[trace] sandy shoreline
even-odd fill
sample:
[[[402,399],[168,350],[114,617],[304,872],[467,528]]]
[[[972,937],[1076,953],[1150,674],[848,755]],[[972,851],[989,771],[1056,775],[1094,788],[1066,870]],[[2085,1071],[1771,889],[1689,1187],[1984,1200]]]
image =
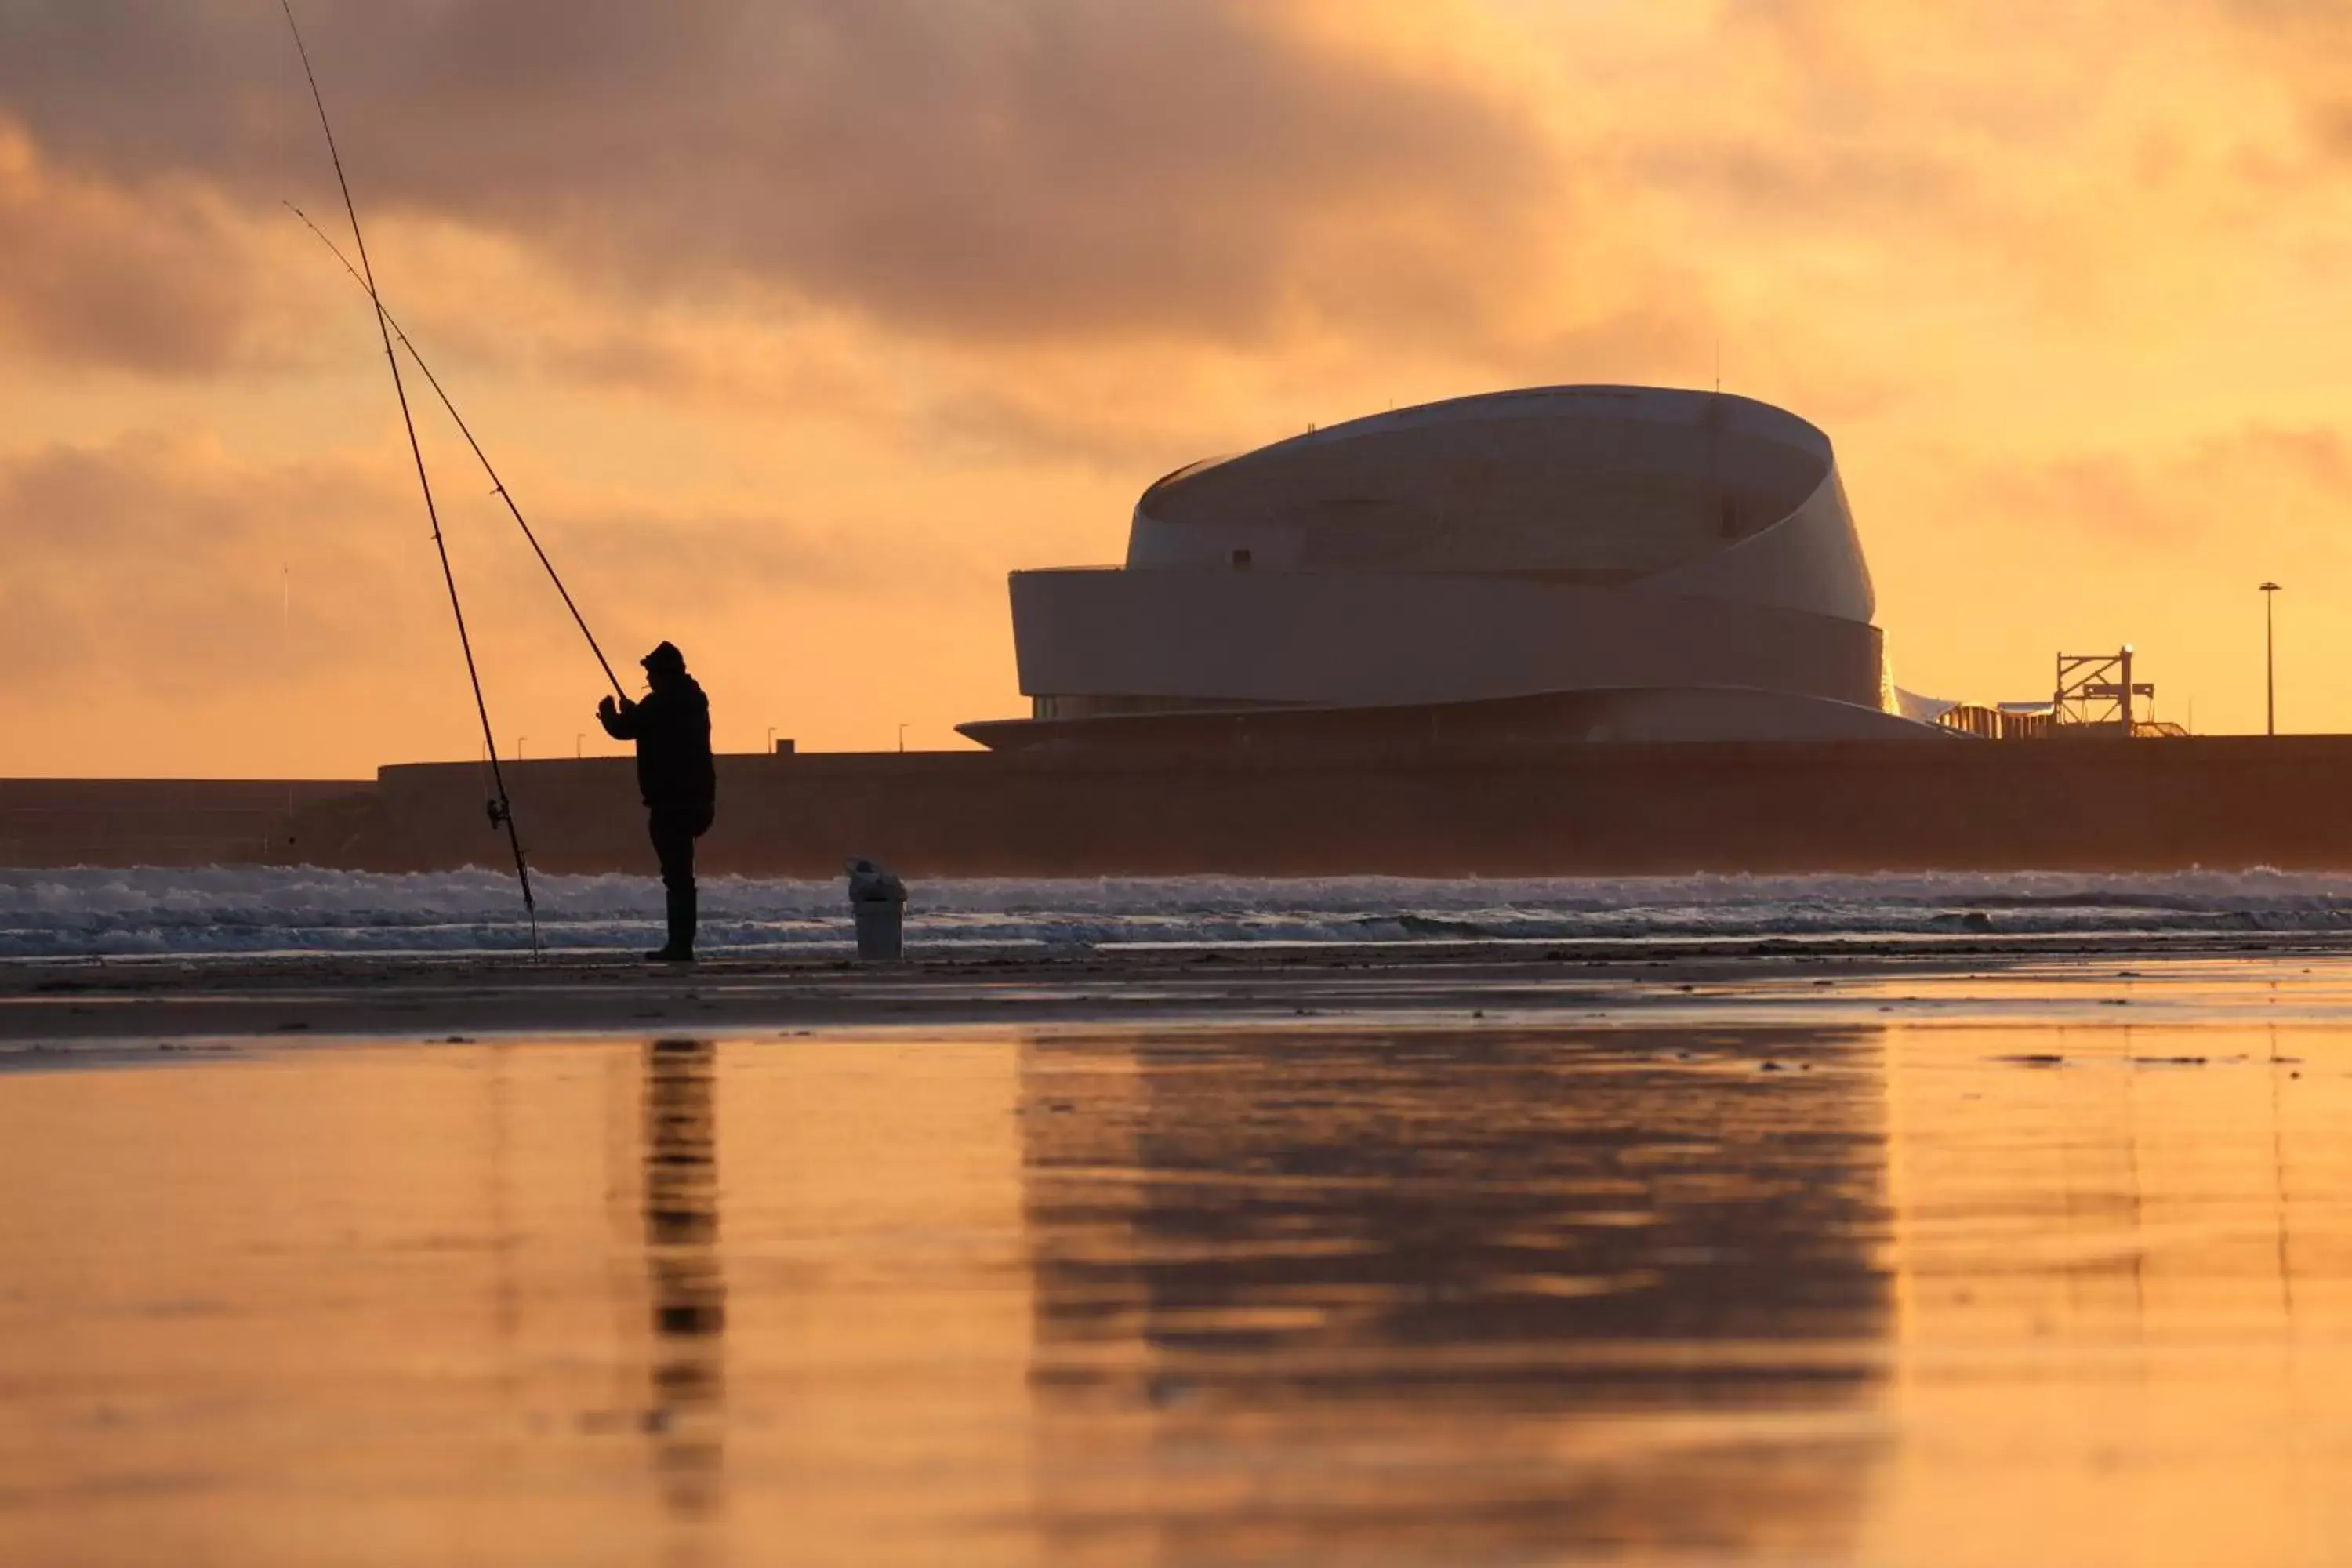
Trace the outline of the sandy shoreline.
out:
[[[480,1034],[581,1035],[915,1026],[1435,1016],[1565,1022],[1665,1021],[1692,1011],[1727,1022],[1825,1022],[1845,1014],[2120,1018],[2121,1007],[2187,1020],[2257,1005],[2275,1021],[2352,1015],[2352,941],[2337,938],[2167,939],[2142,935],[2109,938],[1788,940],[1686,942],[1134,949],[1041,954],[1033,949],[917,957],[894,965],[860,965],[841,958],[719,959],[680,970],[612,957],[291,956],[273,959],[47,961],[0,965],[0,1046],[20,1066],[28,1048],[223,1039],[434,1038]]]
[[[8,1027],[83,1033],[1,1043],[0,1117],[0,1561],[33,1563],[943,1563],[1590,1562],[2306,1563],[2336,1561],[2352,1521],[2352,953],[2154,949],[1725,953],[1606,963],[1518,952],[1142,954],[919,963],[882,974],[803,964],[719,964],[689,977],[614,964],[331,961],[8,972]]]
[[[0,1324],[1,1560],[32,1563],[751,1562],[929,1563],[1563,1561],[2245,1563],[2334,1562],[2352,1474],[2352,944],[2137,938],[964,952],[869,970],[832,959],[722,960],[686,973],[612,958],[304,958],[0,965]]]

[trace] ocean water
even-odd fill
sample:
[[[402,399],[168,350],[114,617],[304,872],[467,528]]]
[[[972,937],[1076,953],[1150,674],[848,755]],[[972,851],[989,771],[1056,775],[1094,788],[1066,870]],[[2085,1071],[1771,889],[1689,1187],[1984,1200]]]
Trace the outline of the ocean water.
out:
[[[1541,941],[1852,935],[2326,932],[2352,928],[2352,876],[2255,870],[2126,876],[2054,873],[1717,876],[1507,879],[1150,878],[918,880],[908,910],[909,942],[934,948],[1020,944],[1056,950],[1138,943]],[[386,875],[297,868],[0,870],[0,958],[499,952],[526,948],[530,938],[512,879],[486,871]],[[843,883],[718,877],[702,883],[703,946],[713,954],[844,951],[852,939]],[[658,942],[663,897],[653,879],[614,875],[537,877],[541,937],[553,950],[631,950]]]

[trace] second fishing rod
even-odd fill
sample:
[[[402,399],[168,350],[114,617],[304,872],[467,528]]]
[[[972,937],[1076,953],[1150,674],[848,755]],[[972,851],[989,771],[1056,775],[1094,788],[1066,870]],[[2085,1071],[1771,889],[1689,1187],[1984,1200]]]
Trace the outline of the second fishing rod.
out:
[[[508,509],[562,599],[617,697],[626,700],[628,696],[541,543],[477,437],[428,363],[373,288],[372,282],[299,206],[289,201],[284,204],[335,258],[369,297],[391,333],[425,379],[478,461],[497,495]]]
[[[358,258],[357,271],[370,296],[431,531],[481,729],[493,794],[488,814],[494,829],[502,829],[509,848],[528,921],[532,955],[540,956],[541,946],[530,868],[499,757],[487,701],[422,450],[386,315],[377,290],[362,226],[320,89],[289,0],[281,0],[281,7],[302,66],[352,230]]]

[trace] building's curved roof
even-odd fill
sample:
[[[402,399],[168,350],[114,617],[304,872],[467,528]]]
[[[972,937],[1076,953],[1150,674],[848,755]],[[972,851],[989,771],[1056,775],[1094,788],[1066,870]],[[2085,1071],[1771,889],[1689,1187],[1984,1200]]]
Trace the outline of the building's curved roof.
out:
[[[1797,416],[1744,397],[1665,388],[1560,386],[1478,395],[1376,415],[1179,470],[1149,488],[1134,510],[1127,563],[1132,569],[1235,565],[1316,572],[1497,573],[1738,599],[1867,622],[1874,604],[1826,435]]]
[[[1646,739],[1848,734],[1908,725],[1895,710],[1869,577],[1826,435],[1797,416],[1747,398],[1673,389],[1570,385],[1494,394],[1377,415],[1176,472],[1149,487],[1135,508],[1124,568],[1014,572],[1011,583],[1019,679],[1039,721],[1089,734],[1098,723],[1127,732],[1171,715],[1288,710],[1253,724],[1271,734],[1307,710],[1352,713],[1409,710],[1431,721],[1497,701],[1547,734]]]

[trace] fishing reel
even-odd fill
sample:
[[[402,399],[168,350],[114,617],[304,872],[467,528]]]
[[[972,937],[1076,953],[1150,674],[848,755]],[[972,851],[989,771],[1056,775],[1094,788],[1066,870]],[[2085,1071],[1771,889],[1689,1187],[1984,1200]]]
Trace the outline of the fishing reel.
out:
[[[513,819],[509,803],[498,799],[491,799],[485,804],[486,813],[490,826],[495,829],[502,828]]]

